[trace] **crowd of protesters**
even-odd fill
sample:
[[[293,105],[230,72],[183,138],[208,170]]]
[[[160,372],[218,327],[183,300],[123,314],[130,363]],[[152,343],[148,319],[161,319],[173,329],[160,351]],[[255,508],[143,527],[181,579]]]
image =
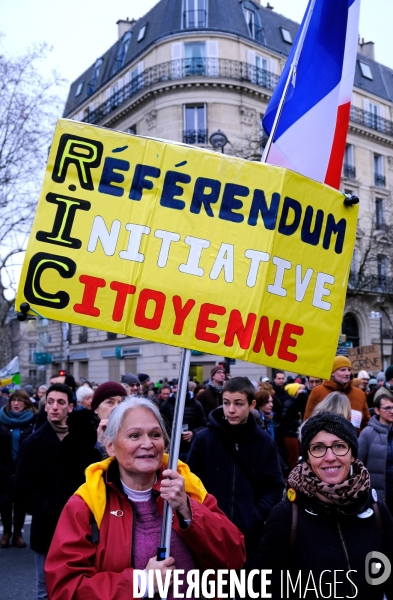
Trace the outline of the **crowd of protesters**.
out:
[[[14,390],[2,388],[0,399],[0,511],[3,528],[0,547],[26,548],[23,532],[25,513],[32,514],[30,544],[35,553],[36,598],[83,598],[103,586],[113,590],[105,598],[123,598],[123,586],[132,579],[132,568],[158,569],[152,548],[158,545],[162,508],[157,498],[167,499],[179,518],[173,526],[178,535],[175,543],[179,556],[161,563],[162,574],[175,568],[209,568],[224,568],[277,568],[280,555],[288,571],[308,566],[317,573],[330,566],[305,560],[303,547],[312,545],[308,537],[314,526],[305,513],[321,516],[320,534],[343,525],[342,547],[332,564],[352,565],[347,549],[357,546],[356,564],[370,551],[383,551],[389,557],[393,549],[393,403],[393,365],[373,377],[363,369],[353,378],[350,361],[344,356],[336,356],[328,381],[311,375],[287,376],[281,369],[257,382],[227,374],[222,364],[213,366],[208,382],[189,381],[183,417],[178,471],[168,475],[164,451],[173,425],[178,387],[177,380],[152,382],[147,373],[125,373],[119,381],[77,383],[71,374],[60,372],[51,378],[49,386],[27,386]],[[118,566],[103,551],[114,538],[107,532],[99,533],[99,543],[92,542],[91,512],[96,520],[97,501],[88,495],[106,495],[108,508],[116,497],[125,506],[131,505],[130,522],[136,521],[135,547],[123,561],[117,548]],[[228,544],[236,548],[230,562],[219,560],[213,544],[207,543],[208,519],[215,523],[217,511],[232,523],[225,525]],[[371,593],[363,572],[345,590],[361,589],[359,598],[393,597],[388,585]],[[353,515],[371,519],[362,530]],[[115,570],[117,575],[94,579],[94,575]],[[173,483],[176,490],[167,490],[168,476]],[[138,434],[124,436],[125,426]],[[69,534],[67,558],[63,542]],[[120,528],[120,540],[129,535]],[[70,570],[59,567],[66,560]],[[329,543],[336,548],[337,540],[333,537]],[[78,528],[76,519],[87,523]],[[102,478],[108,488],[98,486]]]

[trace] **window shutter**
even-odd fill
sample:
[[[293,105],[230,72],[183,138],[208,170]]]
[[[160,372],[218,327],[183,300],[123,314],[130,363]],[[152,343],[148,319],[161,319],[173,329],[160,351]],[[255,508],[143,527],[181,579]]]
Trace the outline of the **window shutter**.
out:
[[[207,60],[206,58],[207,66],[207,75],[214,77],[219,77],[219,71],[218,48],[218,42],[213,40],[208,40],[206,43],[206,48]]]
[[[256,55],[255,51],[249,50],[247,50],[247,63],[248,77],[251,82],[255,83],[256,81]]]
[[[171,45],[172,67],[172,79],[176,79],[182,77],[183,73],[182,64],[181,60],[183,55],[183,44],[180,42],[176,42]]]

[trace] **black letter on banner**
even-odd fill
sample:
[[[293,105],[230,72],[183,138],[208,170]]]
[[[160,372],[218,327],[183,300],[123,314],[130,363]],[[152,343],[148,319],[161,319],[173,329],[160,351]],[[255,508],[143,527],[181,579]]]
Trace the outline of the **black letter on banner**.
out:
[[[336,224],[333,214],[328,214],[327,222],[323,242],[323,248],[327,250],[330,246],[331,238],[332,234],[337,234],[336,242],[335,247],[335,252],[340,255],[342,252],[345,237],[346,227],[346,220],[343,218]]]
[[[75,249],[79,249],[83,243],[79,239],[70,237],[71,230],[77,209],[88,211],[91,206],[90,202],[75,198],[60,195],[52,193],[48,193],[46,197],[47,202],[59,205],[58,206],[52,230],[52,232],[38,231],[36,235],[36,240],[44,242],[59,245]]]
[[[162,193],[160,201],[161,206],[181,210],[183,210],[185,206],[185,202],[176,198],[175,195],[179,196],[183,195],[184,189],[176,183],[188,184],[192,179],[189,175],[172,171],[168,171],[165,176]]]
[[[289,197],[285,197],[280,221],[278,229],[279,233],[289,236],[296,232],[300,222],[302,211],[301,205],[298,201],[293,199]],[[293,222],[288,224],[287,221],[290,208],[294,213],[294,217]]]
[[[71,163],[75,165],[81,187],[86,190],[94,190],[91,173],[91,169],[96,168],[100,165],[103,151],[103,145],[101,142],[69,134],[63,134],[60,139],[52,176],[53,181],[59,183],[63,183],[66,177],[68,168]]]
[[[29,264],[24,289],[24,296],[29,303],[59,309],[65,308],[68,304],[70,299],[68,294],[64,291],[60,291],[54,294],[44,291],[41,286],[40,281],[43,272],[47,269],[54,269],[59,273],[62,278],[67,279],[72,278],[76,271],[76,263],[69,258],[47,253],[39,252],[33,256]]]
[[[324,213],[322,210],[318,209],[316,214],[314,230],[311,232],[311,227],[314,211],[314,210],[311,206],[307,206],[302,226],[301,233],[301,240],[304,242],[314,246],[318,246],[319,242],[322,228]]]
[[[238,184],[227,183],[225,186],[219,213],[219,218],[237,223],[244,221],[244,215],[233,212],[235,210],[240,210],[243,206],[243,202],[235,197],[237,196],[246,197],[249,195],[249,188]]]
[[[280,193],[273,193],[269,209],[265,197],[263,190],[255,189],[247,225],[255,226],[257,223],[259,212],[261,213],[262,218],[265,229],[270,230],[275,230],[280,200]]]
[[[118,171],[128,172],[130,166],[130,162],[120,159],[111,157],[107,157],[104,162],[104,166],[99,184],[98,192],[114,196],[120,197],[124,194],[124,189],[111,183],[116,183],[120,184],[124,182],[124,176],[120,173],[115,172]]]
[[[202,205],[204,206],[206,213],[209,217],[214,217],[214,214],[210,205],[217,202],[219,197],[221,186],[220,181],[214,179],[199,177],[196,181],[194,191],[190,208],[190,212],[196,214],[200,213]],[[205,193],[205,190],[210,190],[209,193]]]
[[[151,190],[153,187],[153,182],[149,181],[146,177],[150,177],[157,178],[160,176],[160,169],[149,165],[137,164],[135,170],[130,192],[129,198],[136,201],[140,201],[142,197],[143,189]]]

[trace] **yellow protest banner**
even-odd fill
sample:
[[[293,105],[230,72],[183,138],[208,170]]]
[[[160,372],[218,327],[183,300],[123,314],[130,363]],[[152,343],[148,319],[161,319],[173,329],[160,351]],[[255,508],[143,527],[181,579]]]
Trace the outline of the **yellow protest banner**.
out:
[[[25,258],[17,298],[17,308],[24,301],[46,317],[261,364],[324,377],[329,376],[339,334],[357,222],[357,207],[345,207],[342,193],[284,169],[185,146],[144,138],[61,119],[56,129],[41,194]]]

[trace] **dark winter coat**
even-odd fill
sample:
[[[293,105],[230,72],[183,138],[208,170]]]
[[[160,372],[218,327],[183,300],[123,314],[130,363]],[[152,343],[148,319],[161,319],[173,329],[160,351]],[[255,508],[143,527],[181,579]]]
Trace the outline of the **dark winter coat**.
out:
[[[12,456],[12,429],[3,423],[0,423],[0,504],[12,502],[14,494],[14,485],[15,463]],[[20,442],[19,449],[21,446],[23,441],[29,437],[33,431],[35,420],[35,416],[34,414],[31,421],[21,427]]]
[[[350,598],[358,600],[382,600],[385,591],[388,599],[392,599],[393,585],[392,577],[383,585],[370,586],[365,579],[365,560],[368,553],[374,551],[382,552],[393,562],[393,519],[384,503],[378,503],[382,520],[383,536],[379,533],[378,522],[372,510],[367,518],[359,518],[358,514],[365,514],[366,509],[372,507],[372,499],[362,501],[362,506],[349,508],[341,514],[327,505],[308,498],[297,492],[298,519],[294,544],[290,545],[290,537],[292,521],[292,504],[287,499],[274,507],[266,523],[258,560],[258,569],[272,569],[273,573],[269,577],[272,583],[267,590],[272,593],[273,600],[280,598]],[[294,586],[300,572],[299,583],[296,591],[287,593],[286,580],[289,571]],[[304,595],[307,579],[309,588],[313,587],[310,571],[313,579],[316,583],[318,596],[310,590]],[[337,584],[335,594],[333,584],[335,570]],[[284,581],[284,589],[281,589],[281,576]],[[351,585],[349,578],[356,586],[358,591]],[[320,580],[323,587],[318,588]]]
[[[298,438],[298,432],[306,406],[308,397],[306,393],[300,393],[297,397],[288,396],[290,397],[283,402],[280,425],[281,429],[281,433],[283,437],[291,437]]]
[[[206,418],[208,418],[210,412],[222,404],[223,401],[222,396],[222,392],[220,392],[214,387],[208,384],[205,390],[198,394],[198,400],[202,405],[205,412]]]
[[[206,417],[202,406],[200,402],[194,398],[190,398],[189,394],[187,393],[183,418],[182,424],[188,424],[188,430],[193,432],[195,434],[206,426]],[[160,412],[165,418],[171,431],[174,416],[175,404],[175,396],[170,396],[167,401],[163,402],[160,407]],[[180,449],[180,453],[187,453],[190,449],[190,443],[181,440]]]
[[[389,426],[382,424],[376,416],[373,416],[369,422],[368,426],[362,431],[359,437],[359,459],[363,462],[370,474],[371,482],[371,487],[375,489],[380,500],[386,501],[386,480],[388,475],[393,484],[393,474],[392,470],[393,464],[387,471],[387,463],[388,445],[393,443],[393,432]]]
[[[61,442],[48,420],[22,444],[18,459],[16,473],[16,490],[19,498],[23,503],[27,512],[33,516],[32,520],[30,544],[34,551],[47,554],[62,509],[70,497],[84,481],[84,471],[90,464],[101,460],[101,455],[94,447],[96,440],[96,432],[92,425],[92,411],[85,410],[71,413],[68,419],[69,433]]]
[[[245,536],[248,565],[255,556],[260,540],[264,522],[273,506],[281,499],[284,486],[276,445],[269,434],[261,429],[256,423],[254,418],[251,414],[246,425],[229,425],[224,418],[223,408],[219,407],[209,415],[208,426],[197,434],[193,441],[187,462],[192,470],[202,481],[208,492],[215,496],[220,508]]]

